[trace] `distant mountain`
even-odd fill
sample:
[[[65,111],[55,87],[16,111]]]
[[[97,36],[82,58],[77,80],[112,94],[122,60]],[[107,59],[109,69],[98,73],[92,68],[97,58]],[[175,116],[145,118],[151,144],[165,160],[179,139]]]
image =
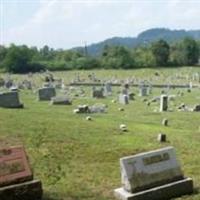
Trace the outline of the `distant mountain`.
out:
[[[164,28],[153,28],[155,29],[150,29],[145,31],[141,33],[136,37],[115,37],[107,39],[101,42],[92,44],[88,46],[87,47],[87,53],[92,56],[96,56],[100,55],[105,45],[109,45],[113,46],[118,45],[124,46],[129,48],[133,48],[141,45],[148,44],[154,41],[161,39],[163,39],[169,42],[177,41],[182,39],[185,37],[191,37],[195,39],[200,40],[200,30],[192,30],[188,31],[184,30],[172,30]],[[85,47],[77,47],[72,49],[75,50],[83,52],[85,51]]]

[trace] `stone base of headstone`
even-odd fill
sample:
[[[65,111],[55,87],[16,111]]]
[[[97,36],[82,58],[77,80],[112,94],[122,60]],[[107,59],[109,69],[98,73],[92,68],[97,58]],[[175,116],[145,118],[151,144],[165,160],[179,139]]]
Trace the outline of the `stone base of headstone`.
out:
[[[20,105],[16,105],[2,106],[4,108],[16,109],[19,108],[24,108],[24,104],[18,104]],[[0,107],[1,107],[1,106],[0,105]]]
[[[180,196],[189,194],[193,193],[193,182],[191,178],[185,178],[185,179],[168,184],[146,190],[140,192],[132,193],[128,192],[123,188],[119,188],[115,190],[114,189],[114,194],[117,199],[122,200],[168,200],[172,198],[180,197]]]
[[[32,180],[34,181],[30,181],[18,184],[11,185],[3,187],[0,187],[0,199],[3,200],[41,200],[42,198],[43,191],[42,190],[42,185],[41,181],[37,180]]]

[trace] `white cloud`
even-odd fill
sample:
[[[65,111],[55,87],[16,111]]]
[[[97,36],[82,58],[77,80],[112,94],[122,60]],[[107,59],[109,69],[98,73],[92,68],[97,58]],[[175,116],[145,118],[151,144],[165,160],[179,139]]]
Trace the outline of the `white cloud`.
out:
[[[41,46],[46,44],[50,46],[59,48],[60,47],[67,48],[78,45],[82,45],[84,40],[90,43],[95,42],[114,36],[134,36],[145,29],[157,27],[196,29],[200,28],[199,14],[200,6],[200,1],[190,0],[191,1],[173,0],[168,0],[167,2],[163,0],[150,0],[152,1],[142,0],[125,1],[119,0],[87,0],[83,1],[79,0],[40,0],[40,6],[36,13],[22,25],[14,27],[10,29],[4,30],[4,43],[9,43],[14,42],[18,44],[24,44]]]

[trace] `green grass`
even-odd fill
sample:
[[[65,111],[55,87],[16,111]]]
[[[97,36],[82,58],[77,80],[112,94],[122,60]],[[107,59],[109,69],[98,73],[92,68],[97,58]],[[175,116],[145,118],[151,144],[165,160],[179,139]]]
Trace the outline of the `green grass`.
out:
[[[200,103],[200,93],[199,89],[194,89],[190,94],[184,89],[184,97],[177,97],[173,103],[170,103],[170,107],[173,111],[164,113],[154,112],[155,108],[159,107],[158,102],[148,106],[142,100],[143,98],[136,96],[136,101],[131,101],[129,105],[123,106],[117,103],[111,103],[111,100],[116,97],[117,88],[115,88],[113,96],[105,99],[96,101],[91,98],[74,98],[72,106],[52,106],[47,102],[40,102],[36,101],[37,95],[30,91],[22,91],[20,94],[21,101],[25,104],[25,109],[6,109],[0,108],[0,146],[23,144],[29,156],[31,165],[34,170],[35,178],[42,180],[44,191],[44,200],[114,200],[113,193],[113,189],[120,187],[120,179],[119,158],[137,153],[155,149],[166,146],[174,146],[177,152],[177,156],[181,163],[185,176],[192,177],[194,180],[196,190],[199,191],[200,185],[200,113],[186,112],[177,112],[176,106],[184,102],[189,105]],[[104,114],[91,114],[93,121],[85,121],[86,114],[74,114],[73,110],[77,105],[87,103],[91,105],[97,102],[108,104],[108,112]],[[95,71],[99,77],[110,77],[117,75],[120,77],[137,76],[146,77],[153,76],[155,70],[147,68],[147,71],[142,70],[126,71],[107,71],[103,70],[99,71]],[[168,143],[160,144],[156,141],[157,133],[167,133]],[[64,77],[68,80],[77,72],[65,72],[67,73],[56,72],[56,77]],[[177,199],[181,200],[200,200],[200,195],[199,193],[189,196]],[[161,72],[165,77],[178,72],[174,69],[162,70],[156,70]],[[119,131],[119,126],[122,122],[128,126],[128,132],[124,133]],[[199,68],[182,68],[182,74],[193,71],[200,71]],[[160,124],[163,118],[169,118],[169,126],[165,127]],[[152,95],[148,99],[159,94],[160,90],[154,89]],[[122,112],[118,111],[118,107],[124,107],[126,111]],[[19,80],[25,77],[16,74],[15,78]],[[132,92],[138,93],[137,88],[131,88]],[[179,89],[170,91],[175,95]],[[80,72],[86,77],[89,72]],[[85,88],[88,92],[91,88]]]

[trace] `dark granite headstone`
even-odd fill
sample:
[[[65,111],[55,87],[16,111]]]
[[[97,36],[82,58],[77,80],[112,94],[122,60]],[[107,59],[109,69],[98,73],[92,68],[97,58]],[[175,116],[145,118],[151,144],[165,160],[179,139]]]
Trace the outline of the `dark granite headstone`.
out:
[[[13,91],[15,92],[8,92],[0,93],[0,107],[9,108],[23,108],[23,104],[21,102],[20,104],[19,96],[17,91]]]

